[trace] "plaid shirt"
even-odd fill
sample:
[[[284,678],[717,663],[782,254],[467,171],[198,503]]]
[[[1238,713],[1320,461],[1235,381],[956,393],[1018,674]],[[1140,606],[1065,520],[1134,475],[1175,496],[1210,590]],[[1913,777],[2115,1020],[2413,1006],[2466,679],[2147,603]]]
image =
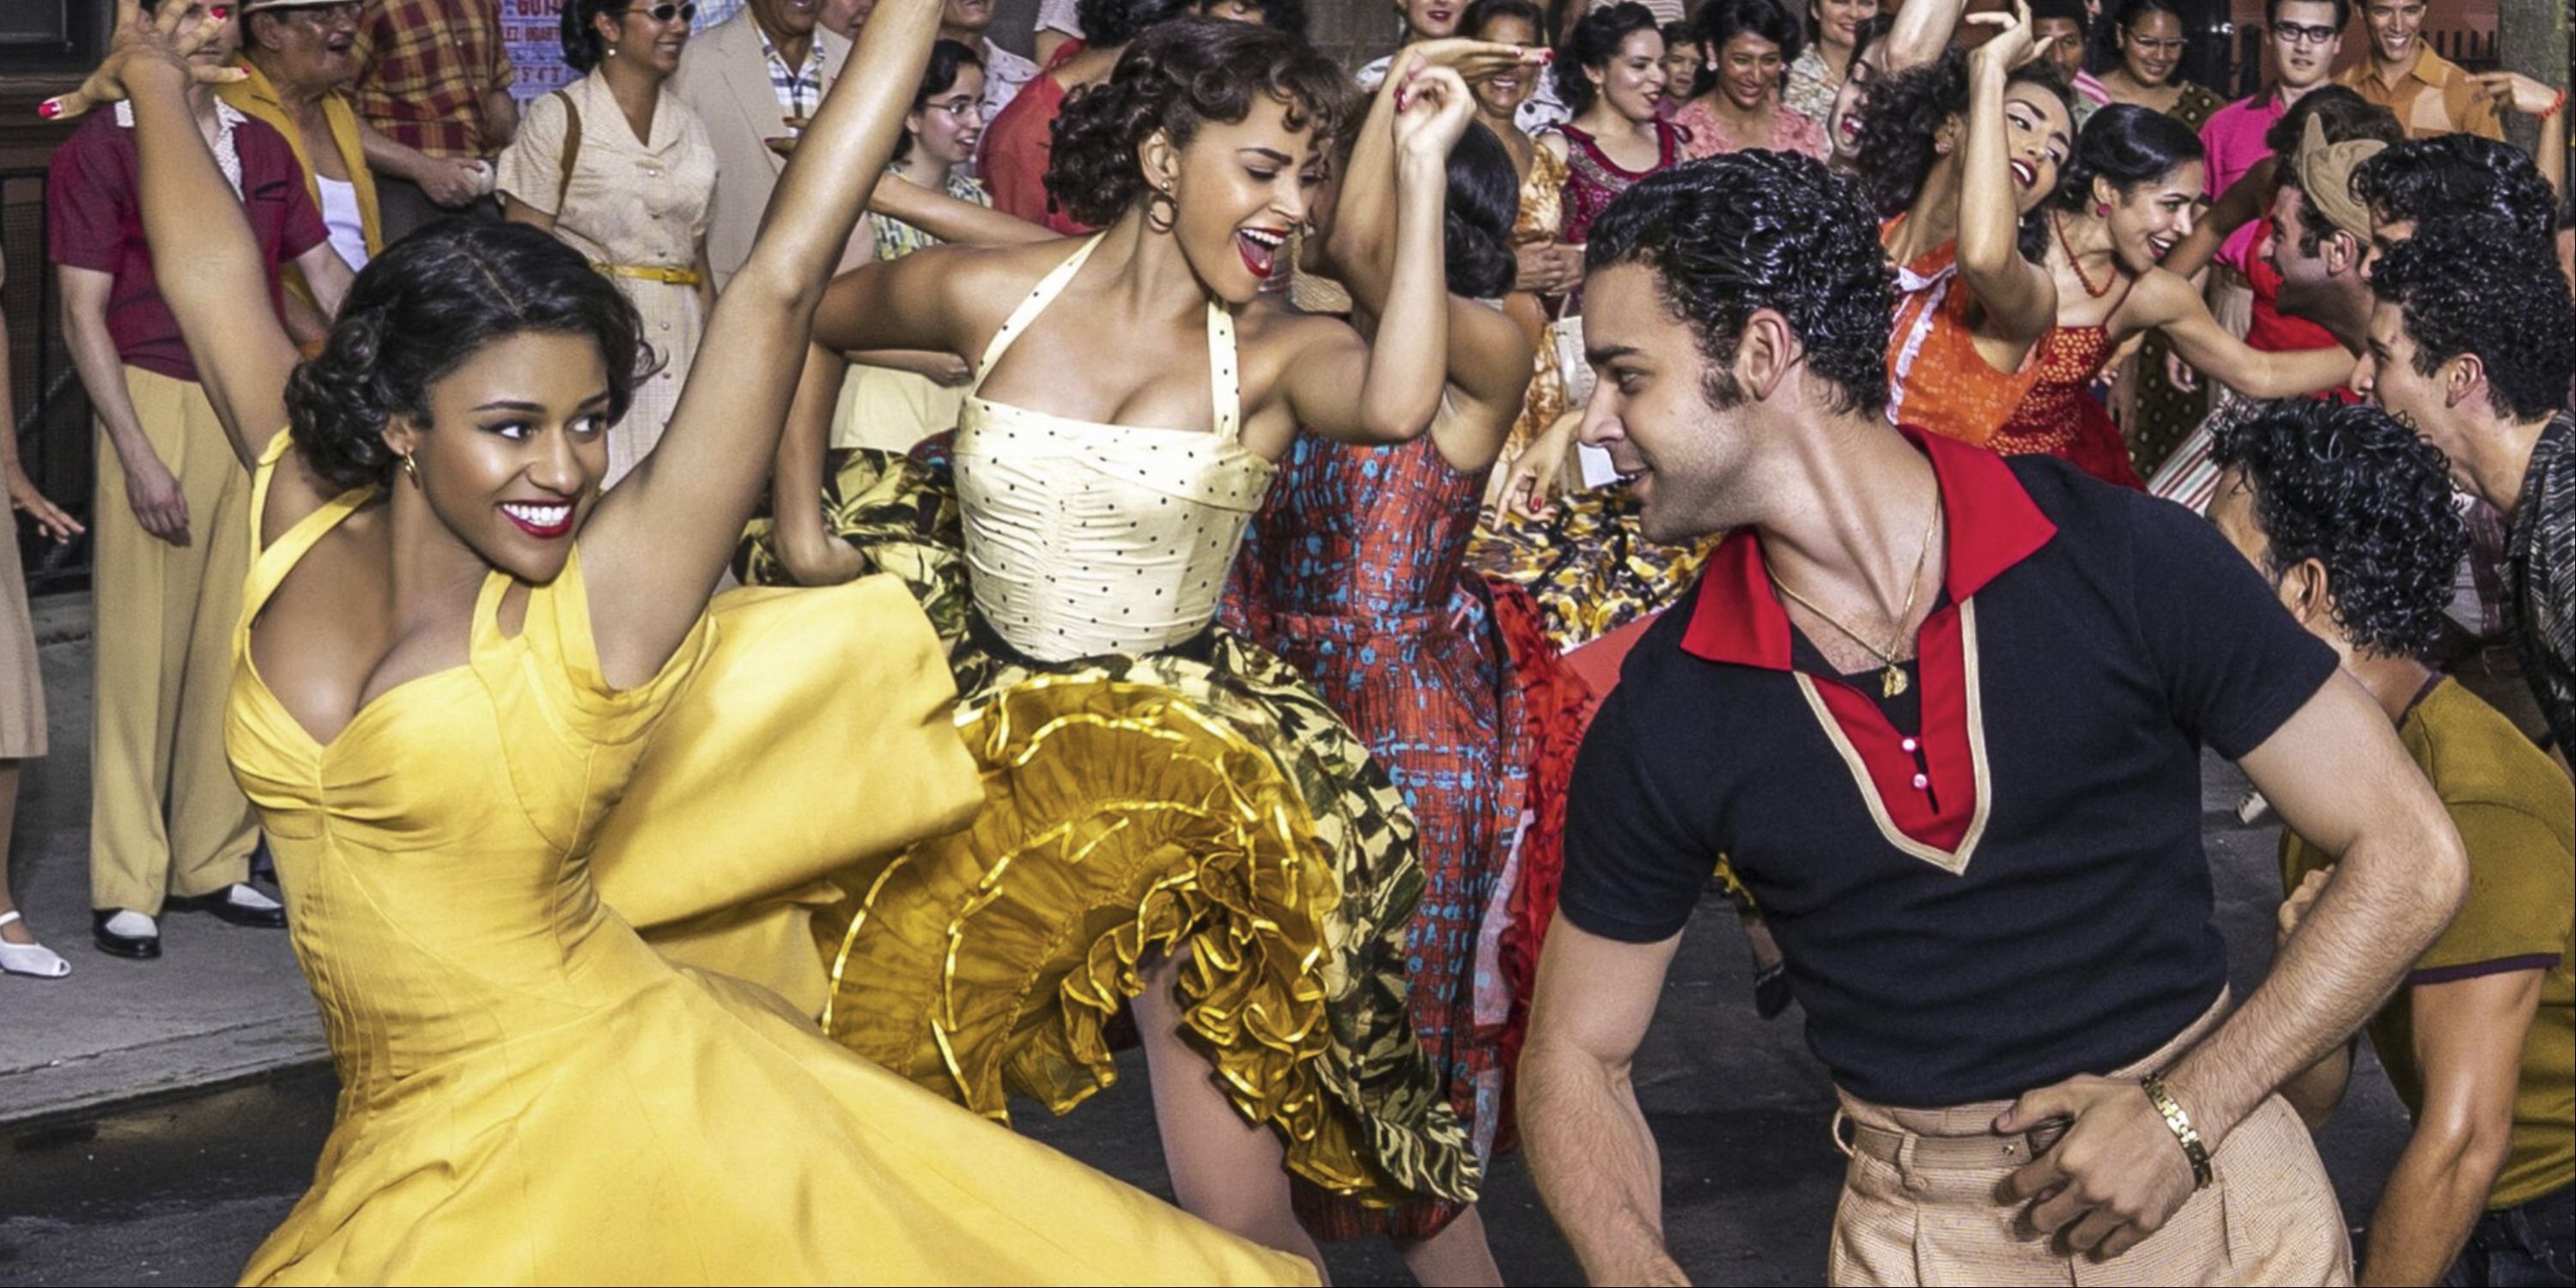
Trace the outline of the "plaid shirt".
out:
[[[2529,460],[2507,562],[2519,629],[2522,667],[2558,746],[2576,757],[2576,413],[2561,411],[2543,431]]]
[[[809,42],[807,56],[801,69],[790,70],[763,28],[758,30],[767,64],[769,81],[778,101],[783,117],[810,118],[818,108],[824,89],[824,60],[820,39]]]
[[[389,137],[437,158],[477,160],[499,149],[485,133],[484,96],[513,84],[514,72],[503,43],[497,0],[372,0],[354,52],[360,72],[351,89],[361,116]]]

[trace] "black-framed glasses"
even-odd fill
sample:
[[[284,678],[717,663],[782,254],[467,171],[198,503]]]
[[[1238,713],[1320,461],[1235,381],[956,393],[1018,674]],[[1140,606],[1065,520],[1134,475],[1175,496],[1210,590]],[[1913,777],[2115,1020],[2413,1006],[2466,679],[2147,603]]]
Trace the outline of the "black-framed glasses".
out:
[[[2291,44],[2323,45],[2336,38],[2340,33],[2339,27],[2282,22],[2273,24],[2273,32],[2277,38]]]
[[[643,14],[658,23],[669,23],[676,20],[693,23],[699,10],[698,3],[663,3],[646,8],[631,6],[621,12],[628,14]]]

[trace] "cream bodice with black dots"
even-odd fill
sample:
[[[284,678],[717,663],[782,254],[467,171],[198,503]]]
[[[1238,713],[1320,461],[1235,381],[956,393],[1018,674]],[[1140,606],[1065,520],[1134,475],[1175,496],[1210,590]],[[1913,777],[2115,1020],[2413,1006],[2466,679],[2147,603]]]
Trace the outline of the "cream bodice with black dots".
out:
[[[980,387],[1009,347],[1059,295],[1100,242],[1097,235],[1038,284],[989,342],[963,408],[953,454],[976,609],[1015,650],[1046,662],[1110,653],[1147,653],[1185,642],[1212,622],[1246,524],[1262,502],[1277,466],[1242,446],[1234,320],[1218,302],[1209,301],[1207,323],[1215,422],[1213,432],[1100,424],[1007,405],[980,397]]]

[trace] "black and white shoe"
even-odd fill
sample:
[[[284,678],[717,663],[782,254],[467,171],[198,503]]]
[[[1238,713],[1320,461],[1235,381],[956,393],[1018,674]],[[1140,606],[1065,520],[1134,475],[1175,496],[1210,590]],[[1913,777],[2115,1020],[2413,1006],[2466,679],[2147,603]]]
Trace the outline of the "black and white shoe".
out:
[[[235,883],[209,894],[168,899],[166,907],[177,910],[207,912],[230,924],[255,928],[282,928],[286,923],[283,905],[246,883]]]
[[[100,950],[114,956],[139,960],[157,959],[161,954],[161,941],[156,921],[150,916],[128,909],[94,910],[94,941]]]

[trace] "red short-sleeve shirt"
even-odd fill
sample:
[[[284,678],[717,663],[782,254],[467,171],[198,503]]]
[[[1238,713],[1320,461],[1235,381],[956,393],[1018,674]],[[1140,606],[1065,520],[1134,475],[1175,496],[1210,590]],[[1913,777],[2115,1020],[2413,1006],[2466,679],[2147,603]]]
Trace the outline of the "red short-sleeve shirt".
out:
[[[78,128],[51,156],[47,197],[49,258],[53,263],[111,274],[107,327],[124,363],[176,379],[195,381],[198,376],[175,319],[157,288],[139,207],[138,156],[132,129],[120,124],[115,113],[102,110]],[[272,307],[284,307],[280,265],[327,241],[327,231],[304,185],[302,173],[287,142],[270,125],[241,116],[232,123],[234,147],[240,161],[242,205],[265,261]]]

